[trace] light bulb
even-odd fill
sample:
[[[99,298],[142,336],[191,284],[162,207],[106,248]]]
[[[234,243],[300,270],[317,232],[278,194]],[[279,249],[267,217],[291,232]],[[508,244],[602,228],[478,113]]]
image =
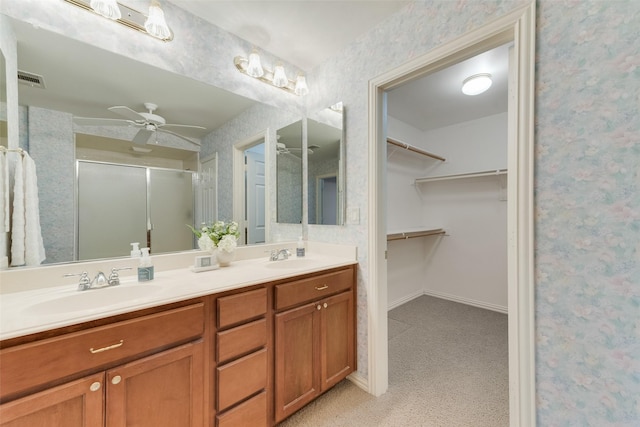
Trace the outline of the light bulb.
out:
[[[264,71],[261,65],[260,58],[257,52],[252,52],[249,56],[248,64],[246,72],[249,76],[256,78],[262,77],[264,75]]]
[[[296,95],[301,96],[307,95],[309,92],[308,86],[307,85],[305,76],[301,75],[298,75],[296,79],[296,83],[294,91]]]
[[[288,82],[288,79],[285,73],[284,68],[282,64],[279,64],[275,66],[273,79],[273,85],[277,87],[283,87],[287,86]]]
[[[117,20],[121,18],[121,12],[116,0],[91,0],[90,5],[93,10],[98,14],[105,17],[113,20]]]
[[[484,92],[489,89],[492,84],[491,75],[486,73],[482,74],[477,74],[469,77],[463,81],[462,92],[467,95],[471,96],[480,94]]]
[[[153,1],[150,6],[148,16],[145,22],[144,26],[147,32],[151,35],[155,37],[164,40],[168,40],[171,36],[171,32],[166,22],[163,11],[157,2]]]

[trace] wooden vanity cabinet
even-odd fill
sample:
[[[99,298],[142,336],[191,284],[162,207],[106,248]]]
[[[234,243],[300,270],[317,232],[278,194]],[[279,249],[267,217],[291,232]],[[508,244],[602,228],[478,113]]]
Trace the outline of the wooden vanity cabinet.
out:
[[[5,427],[52,427],[95,426],[122,427],[135,425],[140,427],[177,426],[203,426],[205,417],[204,396],[205,387],[204,346],[203,342],[205,311],[204,304],[200,302],[185,306],[108,324],[1,349],[0,358],[3,403],[0,407],[0,426]],[[12,399],[16,394],[23,397]]]
[[[215,423],[216,427],[268,427],[270,418],[270,408],[268,403],[271,393],[269,389],[270,382],[271,341],[267,332],[271,330],[268,306],[268,288],[259,288],[216,298],[216,330],[215,343],[216,365],[215,409],[216,409]]]
[[[280,422],[313,400],[355,370],[355,299],[354,295],[355,269],[349,269],[338,271],[280,285],[275,286],[275,307],[278,311],[275,315],[275,422]]]

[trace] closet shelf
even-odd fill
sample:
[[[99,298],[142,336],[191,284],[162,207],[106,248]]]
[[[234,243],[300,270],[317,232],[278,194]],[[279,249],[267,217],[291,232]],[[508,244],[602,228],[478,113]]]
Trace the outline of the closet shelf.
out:
[[[500,169],[496,170],[492,170],[475,172],[469,173],[457,174],[438,176],[418,178],[414,180],[416,184],[436,181],[460,179],[480,177],[489,176],[498,176],[507,174],[507,169]]]
[[[428,152],[417,147],[411,145],[391,138],[387,138],[387,143],[422,155],[438,160],[443,161],[447,161],[444,157]]]
[[[397,232],[387,234],[387,241],[401,240],[405,239],[438,235],[444,235],[445,233],[444,229],[440,228],[433,228],[435,229],[411,230],[413,231]]]

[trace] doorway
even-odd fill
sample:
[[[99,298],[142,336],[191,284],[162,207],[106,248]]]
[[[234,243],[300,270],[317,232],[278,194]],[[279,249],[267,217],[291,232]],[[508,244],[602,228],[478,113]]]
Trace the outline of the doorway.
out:
[[[513,42],[515,47],[510,70],[510,80],[513,84],[509,104],[508,168],[510,176],[507,193],[508,243],[509,377],[510,423],[514,426],[535,426],[535,407],[533,277],[533,168],[535,17],[535,3],[532,2],[478,29],[468,33],[370,81],[369,86],[369,129],[372,148],[369,152],[369,250],[368,305],[369,391],[375,395],[382,395],[388,387],[387,309],[388,305],[386,250],[386,149],[386,91],[418,77],[424,76],[503,44]]]
[[[269,224],[270,214],[267,208],[267,196],[269,192],[269,180],[266,172],[270,159],[267,138],[268,130],[236,143],[233,148],[233,219],[238,222],[241,235],[238,244],[254,244],[267,242],[269,233]]]

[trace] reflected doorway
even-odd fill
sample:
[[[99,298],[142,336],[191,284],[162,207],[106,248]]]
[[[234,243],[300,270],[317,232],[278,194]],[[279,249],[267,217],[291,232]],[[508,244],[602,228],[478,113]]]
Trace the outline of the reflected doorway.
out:
[[[265,243],[265,233],[266,229],[265,218],[265,202],[266,198],[265,173],[266,172],[264,151],[265,147],[264,141],[256,145],[249,148],[244,151],[245,165],[245,218],[246,222],[245,231],[247,244]]]

